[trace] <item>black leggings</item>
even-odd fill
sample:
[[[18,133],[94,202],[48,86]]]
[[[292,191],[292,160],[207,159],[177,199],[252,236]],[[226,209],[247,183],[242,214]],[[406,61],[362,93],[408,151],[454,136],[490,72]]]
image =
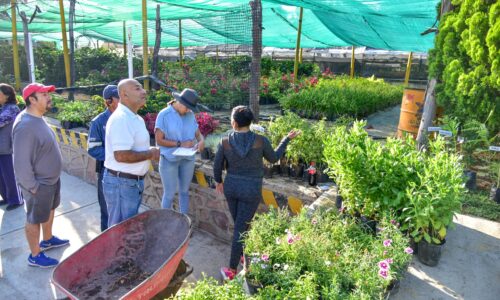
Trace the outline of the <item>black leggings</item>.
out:
[[[243,244],[240,237],[248,230],[251,221],[262,199],[262,180],[252,180],[227,176],[224,185],[224,194],[226,198],[230,212],[234,222],[234,229],[229,267],[233,269],[237,269],[240,258],[243,252]]]

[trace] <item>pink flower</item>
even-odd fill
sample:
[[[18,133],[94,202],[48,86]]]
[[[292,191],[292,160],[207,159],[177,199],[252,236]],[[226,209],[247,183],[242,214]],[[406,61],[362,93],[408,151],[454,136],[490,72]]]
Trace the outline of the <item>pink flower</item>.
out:
[[[318,221],[317,222],[316,218],[313,218],[311,222],[313,225],[316,225]]]
[[[413,254],[413,249],[411,247],[407,247],[404,251],[408,254]]]
[[[393,263],[393,259],[391,258],[389,258],[384,261],[388,263],[388,264],[392,264]]]
[[[269,255],[265,254],[264,253],[261,257],[262,260],[267,262],[268,260],[269,262]]]
[[[394,220],[389,221],[391,222],[391,224],[395,225],[396,224],[396,220],[392,219]]]
[[[388,252],[384,250],[383,253],[384,256],[387,255]]]
[[[294,241],[295,240],[291,237],[287,237],[289,238],[287,240],[288,244],[292,244]]]
[[[389,275],[387,270],[380,269],[378,273],[378,275],[385,279],[387,279],[388,275]]]
[[[389,263],[385,260],[381,261],[378,264],[378,265],[381,271],[382,270],[388,270],[390,267]]]
[[[384,240],[383,244],[386,248],[387,247],[391,246],[392,240],[393,239],[386,239],[388,240]]]

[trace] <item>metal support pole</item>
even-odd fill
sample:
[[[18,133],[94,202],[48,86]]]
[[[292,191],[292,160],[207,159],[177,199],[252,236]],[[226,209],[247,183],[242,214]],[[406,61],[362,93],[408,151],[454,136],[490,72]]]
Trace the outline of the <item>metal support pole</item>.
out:
[[[299,63],[302,64],[303,60],[303,48],[300,48]]]
[[[133,74],[133,56],[132,51],[133,47],[132,38],[132,28],[130,27],[128,31],[128,41],[127,45],[128,59],[128,78],[131,79],[134,77]]]
[[[181,20],[178,20],[179,26],[179,57],[180,65],[182,68],[183,64],[183,59],[184,53],[182,43],[182,27]]]
[[[126,21],[123,21],[123,46],[124,56],[126,60],[127,58],[127,40],[126,25]]]
[[[30,82],[33,83],[36,81],[35,74],[35,66],[33,50],[33,41],[30,33],[28,33],[28,40],[29,42],[28,51],[30,66],[29,64]]]
[[[354,78],[355,59],[355,48],[353,45],[352,48],[351,60],[350,69],[350,77],[351,79]]]
[[[410,52],[408,56],[408,58],[406,70],[404,84],[406,86],[408,86],[409,81],[410,77],[412,61],[412,52]]]
[[[21,83],[20,80],[20,75],[19,56],[18,49],[17,36],[16,9],[16,0],[11,0],[11,10],[12,32],[12,40],[13,62],[14,66],[15,84],[15,88],[16,90],[20,90]]]
[[[65,69],[66,81],[66,87],[70,87],[71,83],[70,72],[70,64],[68,48],[67,41],[67,37],[65,19],[63,0],[59,0],[59,4],[61,21],[62,38],[63,46],[63,53]]]
[[[148,30],[147,23],[148,19],[147,18],[147,0],[142,0],[142,20],[143,42],[143,75],[149,75],[148,60],[149,55],[148,50],[148,35],[147,28]],[[144,83],[144,89],[149,92],[149,80],[145,78]]]
[[[302,27],[303,9],[304,8],[300,7],[300,11],[298,28],[296,45],[295,54],[294,73],[293,83],[295,83],[298,75],[299,56],[300,48],[300,44]]]

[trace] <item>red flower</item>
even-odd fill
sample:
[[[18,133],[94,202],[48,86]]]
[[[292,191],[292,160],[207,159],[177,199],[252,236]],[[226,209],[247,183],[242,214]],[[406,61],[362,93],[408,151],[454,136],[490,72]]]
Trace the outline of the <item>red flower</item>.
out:
[[[218,127],[219,123],[219,121],[214,119],[211,115],[205,112],[201,112],[201,113],[195,115],[197,121],[200,132],[205,136],[206,136],[211,133]]]
[[[216,88],[212,88],[210,92],[211,92],[212,95],[215,95],[217,93],[217,89]]]

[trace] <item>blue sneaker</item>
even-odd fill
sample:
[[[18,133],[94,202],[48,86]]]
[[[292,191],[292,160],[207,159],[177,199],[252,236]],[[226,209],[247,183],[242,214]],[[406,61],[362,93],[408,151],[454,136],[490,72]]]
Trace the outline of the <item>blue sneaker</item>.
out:
[[[52,238],[46,241],[41,241],[39,245],[42,251],[49,250],[49,249],[59,247],[64,246],[69,244],[69,240],[64,239],[60,239],[55,236],[52,236]]]
[[[36,256],[34,257],[30,254],[28,258],[28,265],[36,267],[45,268],[49,268],[54,267],[60,262],[56,259],[55,259],[48,257],[43,253],[45,252],[41,252]]]

